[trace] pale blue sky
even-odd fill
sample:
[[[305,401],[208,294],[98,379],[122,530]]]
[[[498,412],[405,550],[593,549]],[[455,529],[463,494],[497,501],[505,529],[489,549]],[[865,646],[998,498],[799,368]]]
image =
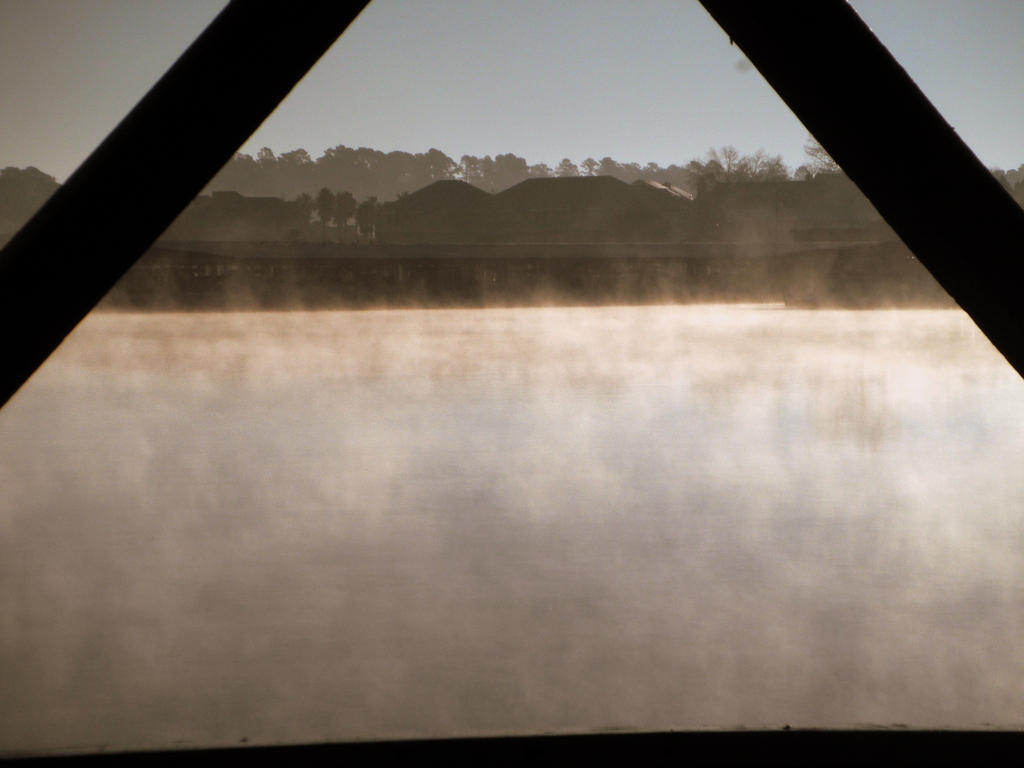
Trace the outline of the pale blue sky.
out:
[[[433,0],[376,0],[243,149],[252,152],[267,144],[278,153],[304,146],[314,157],[335,144],[415,151],[436,147],[454,157],[515,152],[533,163],[609,155],[622,162],[684,163],[715,145],[732,144],[745,153],[762,148],[798,165],[807,133],[758,74],[742,66],[743,56],[694,0]],[[34,165],[64,180],[224,4],[209,0],[0,0],[0,167]],[[986,164],[1016,168],[1024,159],[1024,3],[1019,0],[856,0],[852,3]]]

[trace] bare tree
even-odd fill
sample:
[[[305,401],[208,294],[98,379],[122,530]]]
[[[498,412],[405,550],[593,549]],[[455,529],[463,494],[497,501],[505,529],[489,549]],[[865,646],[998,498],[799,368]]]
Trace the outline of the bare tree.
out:
[[[806,166],[812,175],[820,173],[832,173],[841,172],[841,168],[815,138],[809,135],[804,144],[804,152],[808,159]]]

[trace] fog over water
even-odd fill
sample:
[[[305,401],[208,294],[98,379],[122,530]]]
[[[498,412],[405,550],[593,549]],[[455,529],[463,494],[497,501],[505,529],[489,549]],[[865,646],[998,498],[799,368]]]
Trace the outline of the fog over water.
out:
[[[2,751],[252,743],[482,734],[748,726],[1022,726],[1024,704],[1024,384],[961,311],[831,311],[758,306],[649,306],[344,312],[93,314],[0,413],[0,742]]]

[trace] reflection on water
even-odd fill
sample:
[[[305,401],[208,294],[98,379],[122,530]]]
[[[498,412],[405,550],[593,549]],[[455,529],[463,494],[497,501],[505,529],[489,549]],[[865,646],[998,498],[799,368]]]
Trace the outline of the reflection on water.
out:
[[[158,746],[520,732],[794,725],[1020,725],[1024,711],[1024,385],[960,312],[949,311],[846,312],[688,306],[419,311],[92,316],[0,414],[0,746],[4,749]]]

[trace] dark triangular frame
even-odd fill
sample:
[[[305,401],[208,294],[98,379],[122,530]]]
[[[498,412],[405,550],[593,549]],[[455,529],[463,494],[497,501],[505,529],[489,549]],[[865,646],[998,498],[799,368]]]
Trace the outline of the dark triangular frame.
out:
[[[0,403],[6,402],[241,145],[358,14],[366,3],[317,0],[234,0],[127,117],[0,254],[0,326],[4,335]],[[918,257],[1020,373],[1024,374],[1024,302],[1019,301],[1024,213],[996,182],[864,24],[843,0],[755,2],[700,0]],[[810,765],[826,761],[861,765],[888,758],[907,764],[993,762],[1024,742],[1023,733],[877,730],[586,735],[293,746],[52,758],[87,763],[244,763],[300,760],[305,764],[425,760],[457,764],[556,763],[597,757],[658,763]]]

